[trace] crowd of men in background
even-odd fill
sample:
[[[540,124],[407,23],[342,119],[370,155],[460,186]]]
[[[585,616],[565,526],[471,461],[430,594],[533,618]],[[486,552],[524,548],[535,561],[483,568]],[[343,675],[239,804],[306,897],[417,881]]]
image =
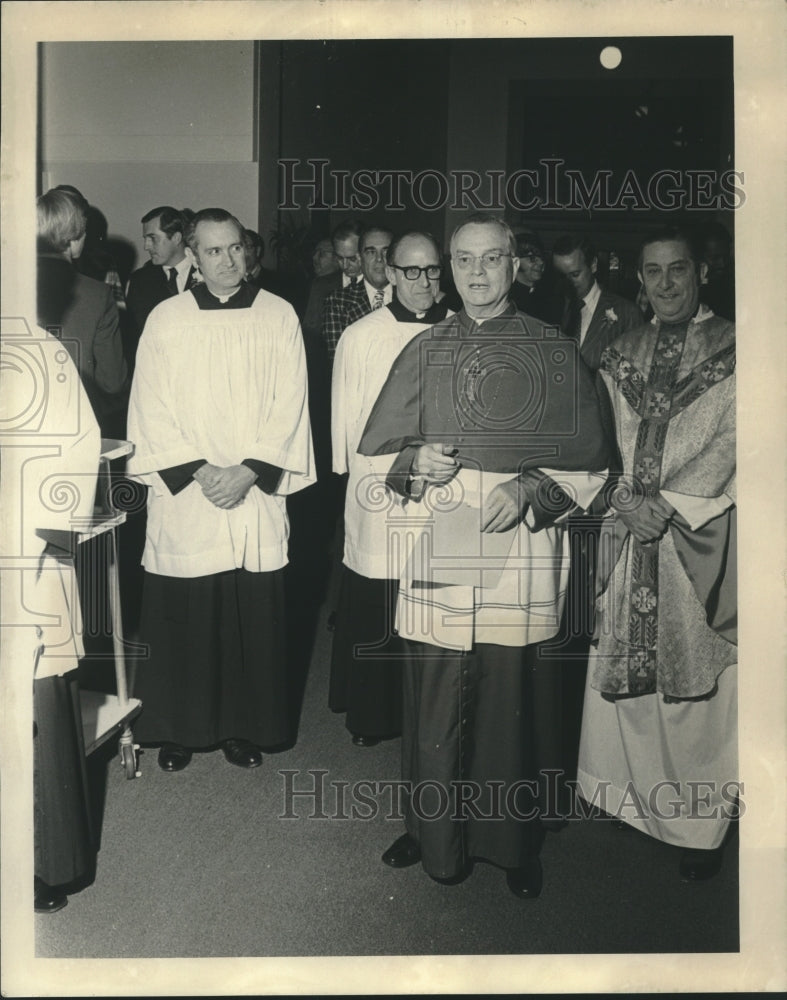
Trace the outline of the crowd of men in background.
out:
[[[309,262],[301,270],[311,272],[311,279],[293,279],[263,265],[265,242],[255,230],[243,228],[247,267],[245,280],[290,302],[298,314],[310,360],[330,370],[339,336],[354,321],[392,298],[392,286],[386,276],[384,254],[394,235],[392,228],[351,219],[339,223],[329,235],[312,241]],[[514,225],[519,266],[509,297],[521,311],[578,339],[586,362],[596,371],[604,347],[641,318],[651,319],[653,312],[641,285],[627,298],[601,282],[603,258],[587,234],[568,233],[557,236],[548,250],[537,231]],[[71,185],[60,185],[43,197],[71,197],[86,221],[81,251],[75,244],[68,252],[75,272],[108,285],[118,312],[117,326],[128,371],[132,374],[136,348],[150,310],[169,296],[186,290],[200,279],[199,272],[187,262],[184,229],[195,212],[170,206],[153,207],[141,217],[143,246],[150,259],[123,280],[109,245],[105,216]],[[735,320],[734,258],[730,234],[720,222],[706,221],[694,227],[693,236],[708,269],[700,290],[701,300],[722,317]],[[45,276],[41,281],[40,314],[48,326],[57,325],[63,292],[52,293],[52,282]],[[445,256],[442,252],[438,294],[454,309],[460,304]],[[98,349],[87,343],[81,353],[84,366],[109,338],[114,348],[115,337],[98,336]],[[39,241],[40,256],[63,256],[44,241]],[[109,396],[116,394],[116,369],[104,383]],[[111,364],[91,359],[101,375]]]
[[[735,780],[734,509],[734,282],[730,242],[722,226],[654,232],[644,240],[637,268],[644,295],[638,304],[599,283],[600,255],[584,234],[563,234],[547,250],[538,234],[483,213],[470,216],[454,229],[447,256],[433,235],[348,220],[314,245],[308,296],[292,297],[282,276],[263,267],[263,239],[223,209],[151,208],[140,219],[148,261],[123,284],[102,238],[85,245],[89,204],[77,190],[63,185],[39,198],[38,320],[72,351],[104,436],[130,438],[136,449],[126,471],[148,489],[140,640],[151,646],[151,659],[138,666],[139,739],[159,747],[159,766],[172,773],[187,767],[194,751],[220,747],[229,763],[249,769],[289,739],[283,570],[287,561],[288,495],[326,481],[319,506],[335,565],[328,593],[334,637],[328,700],[360,748],[401,735],[403,776],[411,788],[445,789],[446,801],[407,797],[405,831],[383,854],[395,869],[418,863],[437,881],[459,882],[480,858],[505,869],[508,889],[522,899],[541,893],[540,840],[564,820],[545,813],[538,775],[557,771],[593,804],[609,783],[608,813],[683,849],[680,874],[691,881],[717,873],[730,818],[721,789]],[[672,821],[623,809],[633,789],[644,798],[659,781],[673,782],[678,814]],[[712,782],[716,822],[693,823],[684,781]],[[62,878],[47,872],[36,900],[44,913],[65,905]],[[420,558],[425,537],[449,539],[447,569]],[[501,807],[500,788],[522,792]]]

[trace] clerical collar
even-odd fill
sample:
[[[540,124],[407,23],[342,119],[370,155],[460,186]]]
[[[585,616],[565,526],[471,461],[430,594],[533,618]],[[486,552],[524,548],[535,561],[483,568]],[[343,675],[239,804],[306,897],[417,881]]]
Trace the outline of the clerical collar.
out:
[[[661,329],[673,330],[685,328],[691,323],[698,324],[714,316],[714,314],[710,308],[703,303],[699,303],[697,308],[693,315],[687,319],[678,323],[674,323],[667,321],[662,321],[654,314],[651,320],[651,324]]]
[[[445,300],[436,302],[424,313],[420,317],[415,313],[407,309],[398,299],[394,298],[386,307],[393,315],[397,322],[406,323],[425,323],[431,326],[445,319],[447,312],[447,306]]]
[[[215,309],[242,309],[251,307],[260,289],[246,282],[242,282],[236,291],[223,301],[208,290],[207,286],[203,282],[191,288],[191,293],[194,297],[200,309],[210,310]]]
[[[462,326],[467,329],[478,327],[486,323],[495,323],[501,320],[506,321],[517,313],[516,305],[512,302],[508,301],[505,308],[499,313],[491,317],[482,317],[477,319],[470,317],[465,308],[462,309],[459,314]]]

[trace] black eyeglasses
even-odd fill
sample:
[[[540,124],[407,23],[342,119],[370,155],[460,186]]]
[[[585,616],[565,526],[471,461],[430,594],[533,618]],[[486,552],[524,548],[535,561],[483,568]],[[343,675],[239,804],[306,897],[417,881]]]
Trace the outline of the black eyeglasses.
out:
[[[390,266],[402,272],[407,280],[414,281],[420,279],[422,274],[426,274],[428,280],[435,280],[439,278],[442,272],[442,267],[439,265],[430,265],[426,267],[410,266],[403,267],[392,263]]]

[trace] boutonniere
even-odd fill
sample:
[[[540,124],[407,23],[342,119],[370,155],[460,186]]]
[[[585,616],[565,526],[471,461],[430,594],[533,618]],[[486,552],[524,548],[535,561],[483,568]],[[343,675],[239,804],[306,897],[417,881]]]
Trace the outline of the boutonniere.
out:
[[[610,308],[605,311],[605,316],[607,320],[611,323],[618,321],[618,317],[615,312],[614,308]]]

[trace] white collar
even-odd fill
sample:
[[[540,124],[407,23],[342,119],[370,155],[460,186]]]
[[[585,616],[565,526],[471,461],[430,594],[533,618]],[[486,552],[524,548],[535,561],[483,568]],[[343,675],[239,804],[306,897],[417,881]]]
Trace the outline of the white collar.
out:
[[[699,324],[711,318],[715,315],[708,305],[704,303],[700,303],[698,311],[689,322],[690,324]],[[659,327],[661,322],[655,314],[654,314],[650,322],[655,326]]]
[[[392,287],[390,283],[386,284],[382,289],[378,289],[373,286],[364,278],[363,282],[370,304],[373,304],[375,297],[379,291],[383,291],[383,300],[384,304],[388,304],[391,300],[392,296]]]
[[[163,265],[165,272],[169,273],[170,269],[174,267],[178,275],[182,275],[187,274],[191,266],[191,263],[187,255],[176,265]]]
[[[598,282],[594,280],[593,284],[590,290],[584,298],[585,308],[587,308],[592,316],[597,305],[601,292]]]

